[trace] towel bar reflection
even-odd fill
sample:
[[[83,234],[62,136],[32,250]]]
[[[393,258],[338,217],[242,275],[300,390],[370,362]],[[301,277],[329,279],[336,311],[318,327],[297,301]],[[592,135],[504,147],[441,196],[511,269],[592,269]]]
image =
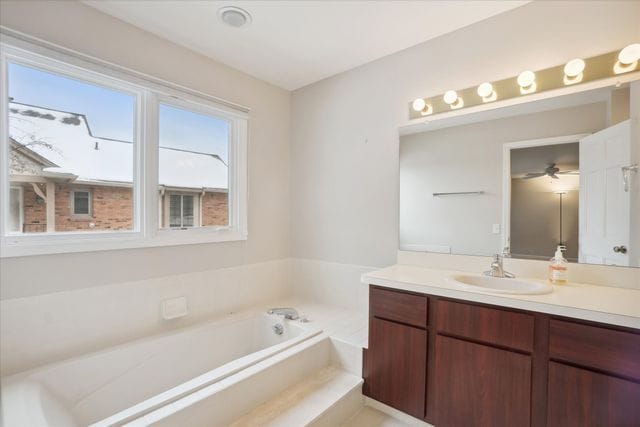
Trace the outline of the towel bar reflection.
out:
[[[442,192],[432,193],[434,197],[442,196],[459,195],[480,195],[486,193],[483,191],[469,191],[467,192]]]

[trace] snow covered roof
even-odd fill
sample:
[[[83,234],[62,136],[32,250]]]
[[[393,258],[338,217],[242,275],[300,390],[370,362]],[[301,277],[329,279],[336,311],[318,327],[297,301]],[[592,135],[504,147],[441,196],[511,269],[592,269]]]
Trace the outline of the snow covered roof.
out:
[[[11,102],[9,111],[10,135],[16,142],[23,145],[58,166],[46,167],[44,171],[77,175],[77,181],[120,185],[132,182],[133,168],[133,144],[129,142],[92,136],[85,115],[60,111]],[[168,187],[200,189],[228,189],[228,167],[217,155],[165,147],[159,147],[159,184]]]

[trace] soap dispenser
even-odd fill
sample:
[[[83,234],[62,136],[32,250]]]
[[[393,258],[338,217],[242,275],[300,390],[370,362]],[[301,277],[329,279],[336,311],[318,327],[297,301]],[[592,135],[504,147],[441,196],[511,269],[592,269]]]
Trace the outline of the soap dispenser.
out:
[[[552,284],[563,284],[567,283],[567,277],[568,261],[564,257],[562,252],[565,247],[561,245],[558,245],[554,256],[550,261],[548,279]]]

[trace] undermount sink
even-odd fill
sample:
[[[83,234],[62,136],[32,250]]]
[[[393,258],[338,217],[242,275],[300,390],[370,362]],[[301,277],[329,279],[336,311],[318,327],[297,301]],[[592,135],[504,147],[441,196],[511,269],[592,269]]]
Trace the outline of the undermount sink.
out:
[[[553,292],[553,287],[549,284],[543,282],[522,280],[510,278],[501,278],[488,276],[474,275],[452,275],[449,279],[459,285],[472,290],[504,294],[520,294],[524,295],[539,294],[546,294]]]

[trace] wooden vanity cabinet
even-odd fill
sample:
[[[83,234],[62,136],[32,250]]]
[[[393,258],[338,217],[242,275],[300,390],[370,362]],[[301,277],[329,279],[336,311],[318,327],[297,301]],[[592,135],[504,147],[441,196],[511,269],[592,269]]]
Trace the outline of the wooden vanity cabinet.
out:
[[[611,375],[552,361],[549,365],[548,412],[548,427],[598,427],[602,426],[633,427],[640,425],[640,384]]]
[[[621,426],[640,427],[640,334],[629,331],[599,326],[561,319],[551,319],[549,331],[548,420],[548,426],[553,427]]]
[[[364,394],[401,411],[440,427],[471,426],[547,426],[551,427],[592,426],[640,426],[640,330],[604,325],[536,313],[372,286],[370,290],[369,345],[364,354]]]
[[[370,336],[369,353],[370,357],[367,362],[369,367],[368,386],[368,395],[377,400],[415,417],[423,419],[425,410],[425,392],[427,361],[427,334],[425,330],[373,317],[370,322]]]
[[[492,427],[531,426],[532,369],[532,353],[534,345],[534,318],[531,314],[465,303],[443,299],[439,299],[436,304],[435,387],[435,405],[439,424],[450,426],[483,426]]]
[[[531,401],[531,356],[447,336],[438,335],[435,348],[436,370],[436,404],[438,425],[467,427],[468,426],[506,427],[531,425],[530,405]]]
[[[372,287],[370,293],[369,344],[365,357],[365,383],[363,391],[368,396],[415,417],[423,419],[425,414],[425,393],[427,362],[427,315],[428,299],[424,296]]]

